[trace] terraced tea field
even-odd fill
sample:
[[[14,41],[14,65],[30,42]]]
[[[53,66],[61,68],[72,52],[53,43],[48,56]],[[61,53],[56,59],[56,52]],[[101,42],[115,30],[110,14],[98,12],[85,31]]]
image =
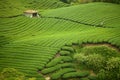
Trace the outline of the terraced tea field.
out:
[[[88,49],[83,47],[81,48],[81,44],[90,44],[105,43],[113,46],[119,51],[115,54],[119,54],[120,46],[120,9],[120,5],[116,4],[108,3],[102,3],[98,2],[94,3],[83,4],[71,6],[69,4],[63,3],[58,0],[52,0],[54,1],[49,0],[45,1],[46,0],[29,0],[31,1],[27,0],[22,5],[21,2],[25,0],[21,0],[20,2],[15,2],[20,4],[17,6],[20,9],[15,9],[10,11],[13,7],[16,8],[14,4],[8,6],[13,6],[9,9],[8,9],[7,5],[2,4],[7,7],[3,9],[1,5],[0,8],[0,21],[0,71],[1,71],[5,68],[14,68],[18,70],[27,74],[27,77],[36,77],[36,80],[46,80],[44,79],[49,78],[49,80],[80,80],[78,79],[85,80],[99,80],[97,79],[91,79],[91,74],[92,76],[91,69],[96,76],[98,72],[97,72],[90,68],[82,66],[83,67],[78,67],[79,65],[74,58],[74,56],[78,53],[84,53],[84,50],[88,50],[89,53]],[[33,8],[38,9],[39,13],[41,16],[38,18],[30,18],[20,14],[25,10],[30,8]],[[109,46],[108,52],[113,53],[109,51],[112,50],[113,49]],[[74,48],[74,44],[75,45],[79,46],[80,49],[76,48]],[[100,47],[100,53],[98,50],[98,54],[102,54],[102,50]],[[118,75],[117,78],[115,73],[115,77],[119,80],[120,78]],[[114,53],[110,56],[116,57]],[[83,52],[81,51],[75,52],[78,50],[82,50],[83,48]],[[14,1],[12,0],[8,0],[9,2],[7,4],[11,1]],[[119,68],[120,67],[120,63],[118,63]],[[120,59],[118,55],[118,60]],[[84,57],[84,55],[81,56]],[[118,74],[120,74],[119,71]],[[65,7],[68,6],[70,7]]]
[[[5,0],[0,0],[0,9],[1,13],[0,11],[0,17],[7,17],[12,16],[21,15],[24,13],[22,12],[28,9],[35,9],[41,11],[48,9],[52,9],[62,7],[68,6],[70,5],[60,2],[62,1],[56,0],[51,0],[53,1],[49,0],[22,0],[18,1],[14,0],[9,0],[3,1]]]

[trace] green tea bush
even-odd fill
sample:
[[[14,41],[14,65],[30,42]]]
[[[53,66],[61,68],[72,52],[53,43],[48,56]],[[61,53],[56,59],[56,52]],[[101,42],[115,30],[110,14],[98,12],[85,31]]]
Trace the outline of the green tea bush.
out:
[[[58,71],[57,72],[52,74],[51,76],[52,80],[55,80],[61,78],[63,74],[64,76],[65,73],[74,72],[75,72],[75,69],[71,68],[66,68],[62,69]]]
[[[10,40],[8,37],[4,36],[1,36],[0,34],[0,47],[4,46],[5,44],[9,44]]]
[[[55,67],[46,68],[41,71],[43,74],[47,74],[55,71],[60,69],[60,66],[53,66]]]
[[[54,59],[45,66],[47,67],[51,67],[57,65],[59,63],[69,62],[72,61],[72,58],[68,56],[61,56],[59,57]]]
[[[80,78],[80,80],[90,80],[87,78]]]
[[[71,62],[73,60],[72,57],[68,56],[62,56],[62,61],[67,62]]]
[[[71,55],[70,54],[70,52],[68,51],[60,51],[60,55],[63,56]]]
[[[88,79],[91,80],[97,80],[97,76],[90,76],[92,75],[88,76]]]
[[[54,66],[59,63],[62,62],[62,58],[60,57],[54,59],[46,65],[46,67],[50,67]]]
[[[63,78],[80,78],[88,76],[90,73],[88,72],[69,72],[71,73],[67,73],[63,75]]]
[[[64,63],[62,64],[57,64],[56,66],[48,68],[43,69],[41,72],[44,74],[46,74],[51,73],[63,68],[70,68],[71,66],[71,68],[75,66],[71,63]]]
[[[75,51],[72,47],[65,46],[61,48],[63,49],[62,50],[73,52]]]
[[[0,50],[0,68],[3,68],[7,66],[11,66],[25,72],[26,73],[30,73],[28,74],[33,75],[38,72],[36,72],[36,68],[40,68],[40,70],[43,70],[48,62],[53,59],[54,60],[53,58],[60,48],[66,44],[68,45],[72,45],[72,43],[80,41],[81,42],[91,42],[95,41],[96,43],[102,41],[100,42],[105,41],[111,43],[115,45],[120,46],[120,31],[119,26],[120,18],[118,17],[120,12],[119,8],[120,6],[115,4],[103,3],[89,3],[91,4],[80,5],[69,7],[57,8],[59,9],[46,10],[42,12],[40,12],[42,16],[46,16],[45,17],[37,18],[28,18],[24,16],[19,16],[8,18],[0,18],[0,35],[6,35],[4,36],[9,38],[0,37],[0,43],[1,44],[5,46]],[[0,7],[2,11],[0,11],[1,17],[8,16],[14,16],[15,14],[19,14],[19,12],[18,12],[20,9],[20,14],[21,12],[22,14],[24,10],[19,7],[20,5],[17,6],[16,2],[19,0],[0,0],[1,7]],[[21,1],[29,2],[36,1],[40,2],[40,6],[39,3],[31,5],[29,6],[33,7],[31,6],[38,8],[38,12],[41,9],[55,8],[60,6],[64,3],[60,3],[60,4],[56,2],[57,0],[23,0]],[[54,63],[48,65],[52,67],[61,63],[64,63],[63,59],[57,60],[52,62]],[[98,25],[104,18],[105,22],[106,23],[103,25],[107,27],[103,27],[91,26],[94,25]],[[16,5],[16,6],[13,6],[15,8],[13,12],[12,8],[8,9],[6,8],[11,7],[12,7],[10,4],[10,6],[5,4],[6,1],[10,1],[12,5]],[[5,45],[3,43],[5,39],[10,43]],[[25,4],[26,8],[28,8],[27,4],[26,6]],[[19,9],[16,11],[17,8],[20,8]],[[57,5],[52,5],[52,4],[56,4]],[[71,48],[70,51],[72,51]],[[115,28],[110,28],[113,27]],[[42,79],[37,79],[40,80]]]

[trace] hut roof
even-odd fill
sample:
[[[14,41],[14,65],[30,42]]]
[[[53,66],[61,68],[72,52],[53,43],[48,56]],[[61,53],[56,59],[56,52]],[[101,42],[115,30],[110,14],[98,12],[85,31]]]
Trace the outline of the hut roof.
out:
[[[23,12],[26,13],[32,13],[30,14],[34,13],[37,13],[39,11],[33,10],[27,10]]]

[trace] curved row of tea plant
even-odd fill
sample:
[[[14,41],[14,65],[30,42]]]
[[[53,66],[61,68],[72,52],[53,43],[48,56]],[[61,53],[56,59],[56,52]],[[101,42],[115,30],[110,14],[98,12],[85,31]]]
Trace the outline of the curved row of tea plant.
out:
[[[73,56],[75,54],[72,54],[76,51],[70,46],[63,46],[60,51],[60,52],[59,52],[55,55],[54,59],[53,59],[49,62],[46,64],[45,68],[40,71],[42,75],[43,74],[45,75],[43,76],[48,75],[49,75],[50,79],[54,80],[61,79],[67,79],[67,80],[71,78],[80,78],[78,79],[86,78],[87,80],[87,78],[90,74],[90,72],[88,71],[77,71],[74,61]],[[64,56],[63,55],[62,57],[61,52],[69,52],[71,54]]]
[[[77,21],[81,23],[87,24],[91,24],[96,26],[96,25],[100,26],[113,27],[119,27],[120,25],[119,26],[120,18],[120,14],[119,16],[120,10],[119,12],[120,5],[113,4],[109,3],[90,3],[86,4],[83,4],[75,6],[74,6],[63,8],[56,9],[50,10],[43,12],[42,16],[54,18],[58,17],[56,18],[67,19]]]
[[[29,76],[35,76],[39,77],[43,76],[38,76],[38,70],[43,70],[47,64],[51,61],[64,45],[72,45],[72,43],[78,43],[76,44],[86,43],[90,43],[90,42],[94,43],[103,42],[107,42],[117,46],[119,49],[120,47],[120,38],[119,23],[115,23],[120,21],[117,19],[113,20],[111,19],[114,17],[118,16],[119,12],[115,11],[119,9],[118,5],[109,4],[108,5],[108,7],[110,7],[109,5],[116,7],[114,12],[108,16],[111,20],[114,21],[113,24],[115,28],[107,28],[97,27],[86,25],[80,24],[73,22],[65,20],[59,19],[49,18],[27,18],[23,16],[16,17],[10,18],[0,18],[0,66],[0,72],[3,68],[8,67],[12,67],[29,74]],[[75,20],[80,21],[79,18],[84,17],[84,22],[85,21],[89,21],[92,22],[94,18],[98,23],[101,18],[99,17],[99,19],[94,17],[92,14],[92,16],[88,14],[87,9],[84,14],[80,15],[80,12],[72,8],[79,8],[77,9],[84,7],[83,5],[79,6],[75,6],[71,7],[71,10],[67,8],[60,8],[56,14],[61,15],[57,17],[59,17],[64,16],[63,14],[65,14],[65,17],[69,19],[70,18],[77,19]],[[57,65],[56,66],[52,66],[48,72],[56,71],[52,68],[55,67],[57,71],[60,67],[56,67]],[[45,11],[42,16],[50,16],[50,12],[49,11]],[[62,51],[64,52],[60,53],[62,56],[66,56],[70,53],[68,52]],[[107,5],[106,3],[100,3],[100,5],[97,4],[99,3],[95,3],[95,6],[101,7],[101,4],[106,5]],[[76,18],[74,13],[74,10],[81,17]],[[86,9],[90,6],[94,6],[94,4],[90,3],[92,4],[84,4],[87,5]],[[65,11],[63,12],[64,13],[59,13],[60,9],[62,9]],[[70,11],[69,15],[67,15],[64,12],[68,11]],[[99,14],[99,16],[103,17],[105,16]],[[69,66],[64,64],[60,66],[66,65],[63,67]],[[69,48],[69,51],[73,51],[73,50]],[[83,16],[89,15],[88,16],[88,18]],[[72,66],[73,65],[68,65],[71,66],[70,68],[72,68]],[[54,10],[50,10],[51,12]],[[108,24],[112,24],[112,22]],[[65,72],[66,74],[66,69]],[[70,75],[73,73],[69,74]]]
[[[18,0],[20,1],[16,0],[18,1],[14,0],[5,0],[7,1],[3,0],[0,0],[0,17],[4,17],[2,18],[7,17],[14,16],[23,14],[24,11],[28,9],[33,9],[41,11],[47,9],[57,8],[62,7],[69,6],[69,5],[62,2],[58,0],[51,0],[53,1],[49,0]]]

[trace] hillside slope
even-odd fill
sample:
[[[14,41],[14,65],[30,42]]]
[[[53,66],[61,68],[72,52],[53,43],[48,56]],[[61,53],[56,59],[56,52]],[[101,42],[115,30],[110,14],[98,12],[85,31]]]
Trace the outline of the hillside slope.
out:
[[[120,5],[118,5],[110,3],[91,3],[87,4],[83,4],[75,6],[68,7],[64,8],[55,9],[43,12],[43,14],[42,15],[46,17],[59,18],[63,19],[67,19],[72,20],[77,22],[77,21],[84,24],[88,24],[88,25],[90,24],[94,26],[95,24],[95,26],[108,27],[120,27],[119,25],[120,19]]]
[[[33,9],[42,11],[40,10],[43,10],[48,9],[61,7],[65,6],[69,6],[69,5],[59,1],[60,0],[51,0],[53,1],[49,0],[0,0],[0,17],[6,17],[19,15],[23,14],[24,11],[28,9]]]
[[[25,8],[21,2],[22,1],[14,0],[0,0],[0,17],[14,16],[17,15],[21,14],[24,9],[25,11]]]
[[[39,73],[38,72],[38,71],[46,68],[46,64],[52,60],[61,49],[64,45],[71,45],[74,43],[78,44],[85,43],[95,43],[104,42],[109,43],[116,46],[119,50],[120,48],[120,30],[119,32],[120,26],[119,22],[120,20],[119,15],[120,13],[119,8],[120,6],[115,4],[105,3],[88,3],[90,4],[86,4],[74,6],[66,8],[66,7],[62,8],[47,10],[41,13],[43,17],[39,18],[30,18],[23,16],[19,16],[11,18],[0,18],[0,68],[0,72],[3,68],[8,67],[10,67],[15,68],[21,71],[26,73],[31,77],[35,76],[36,77],[40,80],[44,80],[43,75]],[[103,17],[106,21],[107,19],[111,21],[106,22],[105,27],[101,26],[95,26],[98,25],[103,19]],[[102,11],[103,12],[105,13],[103,15]],[[104,8],[100,8],[103,7],[104,5]],[[107,10],[110,9],[111,7],[111,10]],[[7,14],[6,11],[5,14]],[[96,16],[93,15],[97,14],[96,15]],[[6,10],[7,12],[7,7]]]

